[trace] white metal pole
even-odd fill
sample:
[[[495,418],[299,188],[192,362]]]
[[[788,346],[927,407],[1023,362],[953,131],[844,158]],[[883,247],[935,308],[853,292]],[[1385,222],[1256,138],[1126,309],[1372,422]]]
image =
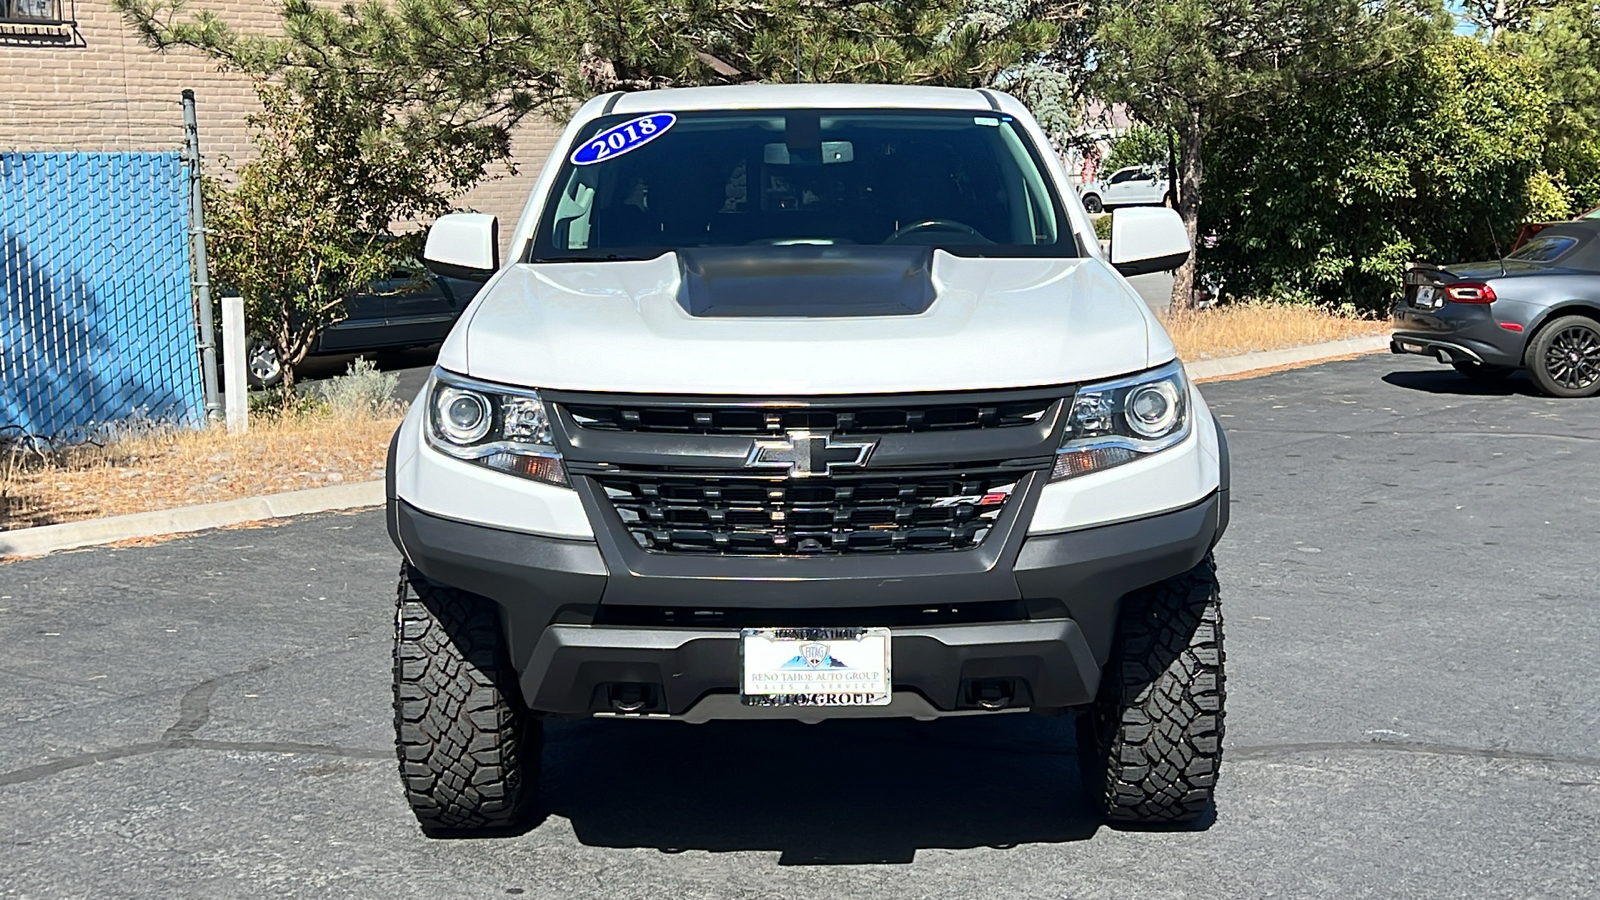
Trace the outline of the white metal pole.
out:
[[[246,373],[246,359],[243,299],[239,297],[225,297],[221,299],[222,314],[223,360],[225,391],[225,416],[227,429],[230,434],[245,434],[248,427],[248,383]]]

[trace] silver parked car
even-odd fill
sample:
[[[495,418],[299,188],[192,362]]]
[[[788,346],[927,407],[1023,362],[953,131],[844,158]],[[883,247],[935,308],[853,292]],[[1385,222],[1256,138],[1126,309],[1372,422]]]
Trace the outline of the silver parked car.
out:
[[[1500,260],[1439,266],[1415,265],[1407,270],[1403,297],[1393,310],[1392,352],[1430,355],[1475,380],[1497,380],[1523,368],[1541,390],[1556,397],[1585,397],[1600,393],[1600,219],[1584,219],[1548,226]]]
[[[1105,179],[1088,182],[1079,187],[1079,193],[1087,211],[1094,214],[1120,207],[1133,206],[1174,206],[1170,180],[1164,166],[1140,165],[1118,169]]]

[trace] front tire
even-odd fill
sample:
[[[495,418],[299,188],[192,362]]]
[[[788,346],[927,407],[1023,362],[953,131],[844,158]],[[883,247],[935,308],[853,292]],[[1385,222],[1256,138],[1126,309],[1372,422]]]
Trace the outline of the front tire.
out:
[[[1457,372],[1473,382],[1482,383],[1496,383],[1502,381],[1515,371],[1513,367],[1499,366],[1465,360],[1451,362],[1452,366]]]
[[[1555,397],[1568,398],[1589,397],[1600,391],[1600,323],[1583,316],[1566,316],[1556,319],[1541,328],[1529,345],[1525,360],[1530,376],[1542,391]]]
[[[1077,718],[1080,765],[1088,798],[1112,824],[1161,825],[1190,822],[1202,816],[1211,806],[1221,762],[1225,695],[1223,637],[1219,590],[1213,560],[1209,555],[1194,569],[1128,595],[1124,600],[1118,637],[1094,707]]]
[[[1086,211],[1091,214],[1100,214],[1104,209],[1103,204],[1100,197],[1096,194],[1091,193],[1084,196],[1082,200]]]
[[[467,835],[515,828],[524,821],[536,792],[542,740],[542,724],[524,708],[501,633],[499,617],[492,601],[466,592],[434,584],[409,564],[403,565],[399,582],[394,655],[394,700],[397,754],[404,791],[423,832],[431,836]]]

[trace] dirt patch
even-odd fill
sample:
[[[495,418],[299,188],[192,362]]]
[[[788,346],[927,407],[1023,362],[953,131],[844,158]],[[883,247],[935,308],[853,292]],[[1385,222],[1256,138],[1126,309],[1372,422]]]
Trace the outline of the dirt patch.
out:
[[[388,442],[400,422],[399,416],[353,417],[309,413],[269,417],[253,423],[247,435],[230,436],[221,428],[173,431],[123,439],[103,446],[83,445],[43,454],[15,445],[0,453],[0,531],[205,503],[382,478]]]

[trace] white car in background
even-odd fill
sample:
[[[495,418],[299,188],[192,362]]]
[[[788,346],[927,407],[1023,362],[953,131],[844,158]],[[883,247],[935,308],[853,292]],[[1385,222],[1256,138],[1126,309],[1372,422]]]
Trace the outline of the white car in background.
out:
[[[1173,206],[1170,179],[1162,167],[1145,165],[1126,167],[1116,171],[1107,179],[1087,182],[1079,186],[1080,197],[1087,211],[1093,214],[1119,207],[1134,206]]]

